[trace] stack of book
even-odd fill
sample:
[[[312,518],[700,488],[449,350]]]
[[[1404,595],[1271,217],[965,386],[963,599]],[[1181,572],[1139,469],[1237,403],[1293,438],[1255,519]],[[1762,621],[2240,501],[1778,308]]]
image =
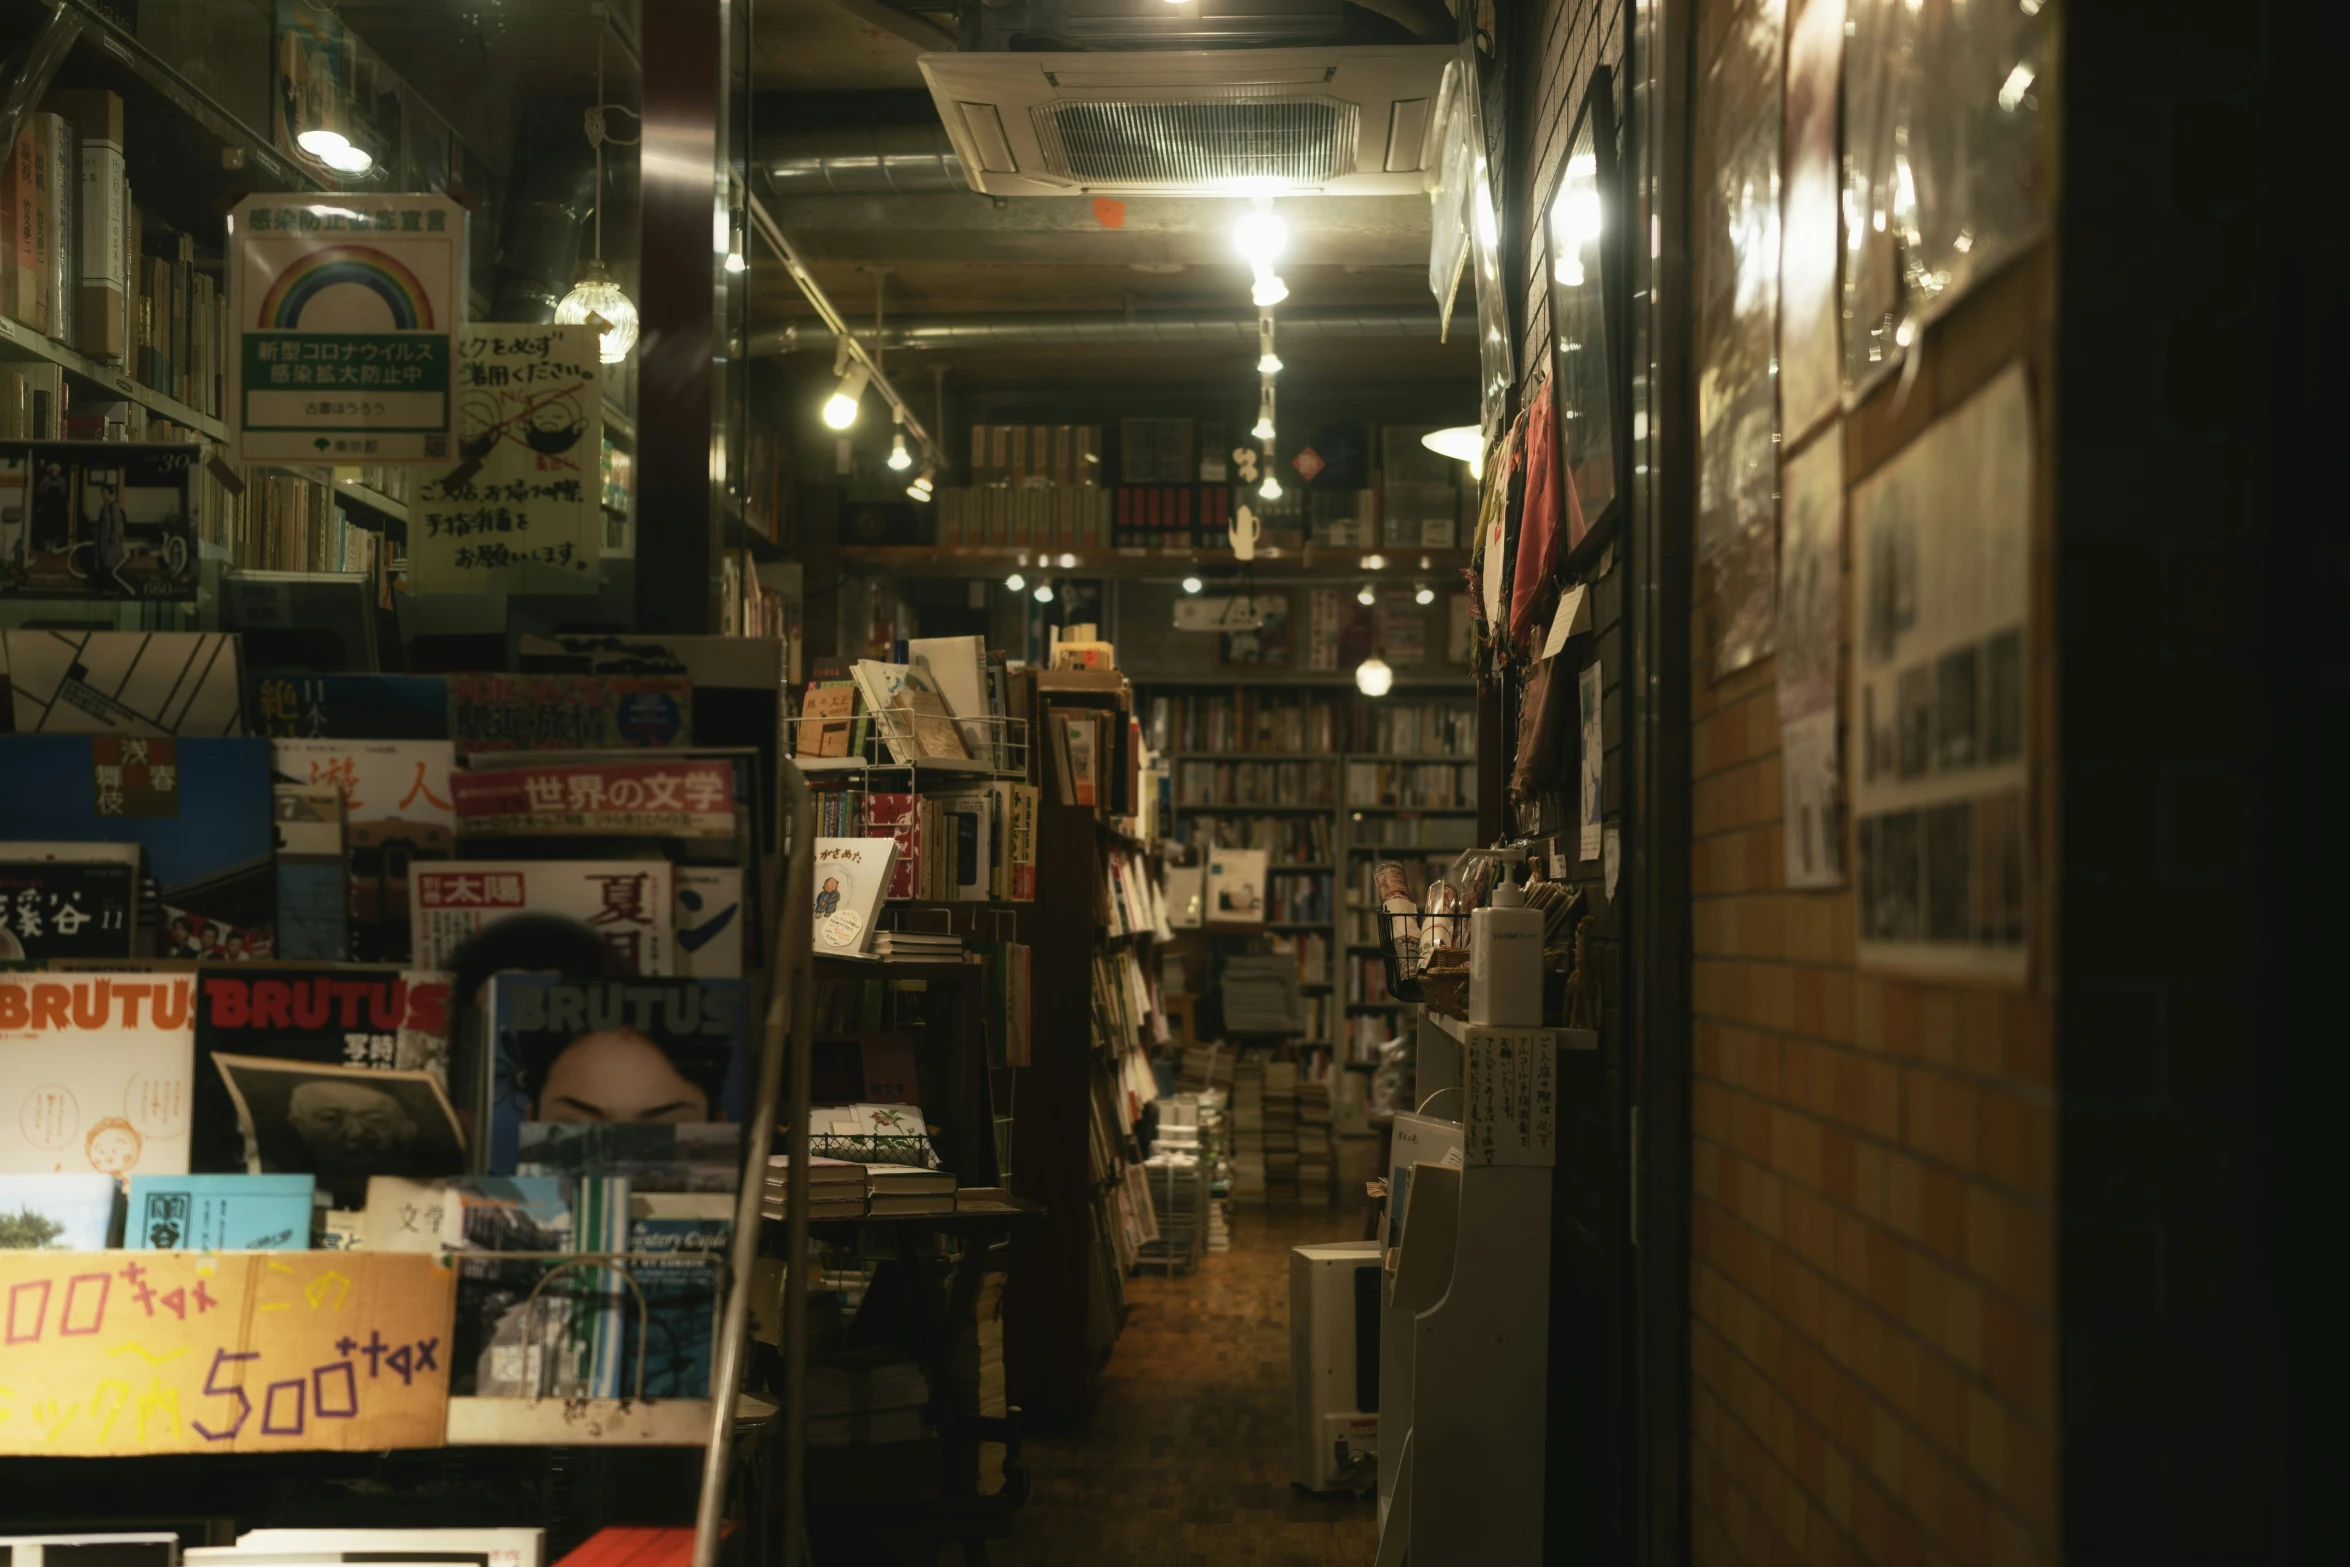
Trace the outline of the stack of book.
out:
[[[1329,1082],[1325,1079],[1298,1081],[1295,1092],[1298,1158],[1298,1182],[1301,1201],[1314,1206],[1327,1206],[1332,1196],[1333,1136]]]
[[[869,1192],[867,1201],[869,1214],[876,1217],[952,1213],[956,1207],[956,1178],[952,1172],[907,1165],[876,1164],[864,1166]]]
[[[853,1162],[811,1155],[808,1172],[810,1222],[863,1217],[869,1188],[865,1166]],[[779,1221],[788,1218],[790,1163],[788,1155],[771,1156],[762,1196],[762,1216]]]
[[[1159,1237],[1141,1247],[1141,1260],[1170,1272],[1189,1271],[1206,1249],[1207,1213],[1210,1205],[1207,1162],[1195,1148],[1170,1147],[1163,1139],[1158,1149],[1142,1166]]]
[[[965,945],[959,935],[928,933],[884,929],[875,935],[873,952],[885,961],[914,962],[961,962]]]
[[[1234,1068],[1231,1120],[1233,1139],[1232,1197],[1237,1201],[1262,1203],[1267,1189],[1267,1161],[1264,1106],[1266,1061],[1263,1051],[1244,1051]]]
[[[1299,1173],[1299,1149],[1297,1103],[1297,1069],[1294,1062],[1272,1061],[1266,1064],[1262,1095],[1266,1182],[1268,1195],[1295,1196]]]

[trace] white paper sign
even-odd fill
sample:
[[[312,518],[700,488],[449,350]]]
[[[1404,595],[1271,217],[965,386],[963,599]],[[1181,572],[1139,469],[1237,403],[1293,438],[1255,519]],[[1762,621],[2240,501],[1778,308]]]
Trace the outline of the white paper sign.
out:
[[[409,531],[412,582],[417,591],[587,593],[597,591],[604,528],[601,509],[602,377],[597,332],[590,325],[470,324],[458,335],[455,375],[457,466],[423,483]]]
[[[1561,652],[1572,635],[1590,630],[1586,585],[1576,583],[1562,595],[1540,656],[1541,661],[1551,659]]]
[[[1468,1166],[1549,1166],[1554,1163],[1557,1104],[1554,1042],[1547,1030],[1483,1028],[1473,1032],[1463,1049],[1465,1156]]]

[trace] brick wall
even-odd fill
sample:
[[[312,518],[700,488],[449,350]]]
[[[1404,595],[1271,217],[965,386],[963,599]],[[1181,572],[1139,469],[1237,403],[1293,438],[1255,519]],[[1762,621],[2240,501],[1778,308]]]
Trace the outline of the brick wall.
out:
[[[1784,891],[1773,662],[1709,684],[1710,651],[1693,645],[1693,810],[1692,1535],[1698,1563],[2035,1563],[2056,1558],[2055,1031],[2051,897],[2040,889],[2036,984],[2027,990],[1917,981],[1856,970],[1854,893]],[[2044,254],[2009,270],[1926,336],[1923,369],[1903,405],[1891,385],[1847,421],[1847,491],[2018,354],[2032,360],[2042,437],[2033,645],[2053,648],[2048,494],[2053,270]],[[2039,866],[2053,865],[2053,661],[2045,655],[2033,678]]]

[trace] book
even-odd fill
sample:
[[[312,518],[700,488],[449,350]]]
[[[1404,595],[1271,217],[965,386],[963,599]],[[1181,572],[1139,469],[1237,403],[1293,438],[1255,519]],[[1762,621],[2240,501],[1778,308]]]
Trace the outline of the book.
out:
[[[123,102],[115,93],[101,90],[52,91],[44,101],[72,125],[78,145],[75,170],[78,261],[72,280],[75,321],[74,343],[85,356],[105,364],[124,364],[124,293],[127,281],[124,233],[128,207]]]
[[[150,1533],[98,1533],[0,1536],[0,1555],[5,1555],[12,1567],[180,1567],[181,1540],[175,1532]]]
[[[342,793],[333,786],[276,785],[272,791],[276,831],[277,917],[275,956],[289,960],[340,960],[349,957],[351,891],[345,852],[344,803]]]
[[[723,760],[667,759],[625,762],[514,764],[489,770],[459,772],[450,779],[458,836],[635,836],[732,840],[738,833],[735,768]]]
[[[733,1194],[632,1192],[628,1201],[626,1247],[631,1256],[627,1271],[644,1297],[645,1325],[640,1340],[633,1312],[621,1318],[627,1332],[621,1355],[624,1366],[642,1359],[647,1397],[709,1398],[713,1347],[720,1296],[719,1275],[726,1263],[736,1206]]]
[[[988,721],[1001,715],[988,703],[988,650],[983,635],[910,639],[907,644],[909,666],[925,675],[953,718],[967,754],[996,766],[995,743],[1000,726]]]
[[[255,733],[279,739],[394,740],[449,740],[449,699],[447,681],[439,676],[370,673],[313,675],[268,674],[252,677],[247,717]]]
[[[240,1133],[251,1153],[247,1171],[256,1174],[306,1173],[339,1190],[356,1190],[372,1175],[432,1176],[460,1174],[466,1166],[465,1135],[439,1077],[429,1071],[379,1070],[216,1052],[211,1058],[235,1105]]]
[[[575,982],[547,975],[507,973],[493,979],[486,1011],[493,1042],[487,1091],[490,1170],[510,1173],[519,1163],[521,1129],[525,1122],[575,1122],[608,1124],[732,1122],[741,1119],[749,1060],[750,994],[742,980],[676,978]]]
[[[817,954],[858,954],[868,950],[876,912],[890,886],[896,843],[888,838],[818,838],[815,843],[815,896],[813,941]]]
[[[414,861],[448,859],[454,851],[456,828],[452,786],[453,746],[445,740],[361,741],[297,738],[271,741],[274,774],[289,784],[337,787],[344,799],[347,875],[351,893],[351,935],[347,955],[361,961],[405,960],[411,948],[411,868]]]
[[[218,1174],[150,1175],[132,1175],[124,1245],[129,1249],[182,1250],[310,1250],[315,1180],[310,1174]]]
[[[733,1191],[740,1185],[742,1127],[736,1122],[665,1122],[621,1123],[531,1121],[521,1124],[517,1141],[516,1171],[523,1175],[627,1175],[634,1191]]]
[[[426,1071],[447,1080],[450,1024],[450,983],[447,974],[386,966],[339,965],[246,970],[207,968],[195,977],[195,1069],[191,1108],[190,1169],[201,1173],[250,1170],[253,1159],[225,1080],[212,1062],[217,1054],[270,1057],[291,1063],[385,1071]]]
[[[930,674],[911,665],[863,659],[854,667],[854,677],[866,703],[879,722],[894,759],[901,764],[929,761],[968,761],[970,756],[950,710]]]
[[[8,153],[7,169],[0,196],[8,226],[6,245],[10,259],[5,296],[0,296],[0,310],[36,332],[45,332],[47,295],[41,287],[39,234],[45,221],[40,213],[46,180],[36,131],[29,116]]]
[[[269,1528],[246,1531],[238,1537],[238,1548],[258,1551],[291,1552],[364,1550],[373,1553],[420,1553],[428,1558],[449,1553],[483,1554],[483,1567],[545,1567],[544,1530],[534,1528]]]
[[[811,681],[804,694],[796,732],[795,755],[804,758],[849,757],[858,699],[856,684],[850,680]]]
[[[98,975],[0,975],[0,1102],[16,1107],[13,1115],[0,1116],[0,1173],[185,1174],[189,1166],[189,1120],[194,1054],[190,981],[187,975],[127,972]]]
[[[891,899],[910,899],[920,896],[923,869],[928,848],[923,830],[923,796],[912,793],[877,792],[864,795],[865,817],[870,836],[889,836],[895,847],[885,896]]]
[[[0,526],[0,588],[17,597],[149,602],[192,601],[197,595],[197,497],[192,495],[199,449],[184,443],[133,443],[119,414],[128,403],[93,403],[59,421],[55,411],[66,398],[55,366],[23,366],[15,373],[48,411],[19,436],[37,436],[41,443],[0,446],[0,505],[16,514],[12,524]],[[49,729],[84,732],[118,729],[154,733],[154,727],[124,722],[117,711],[124,703],[99,701],[77,682],[68,699],[88,707],[50,716]],[[153,697],[179,704],[192,695],[211,705],[218,693],[211,688],[173,691],[154,687]],[[21,635],[139,639],[141,634],[77,631]],[[190,723],[180,733],[231,732]]]
[[[62,115],[44,110],[31,116],[43,158],[42,235],[39,260],[44,301],[44,331],[53,340],[70,345],[74,340],[78,290],[78,213],[79,163],[73,129]]]
[[[115,1177],[93,1171],[81,1173],[0,1173],[0,1250],[105,1250],[116,1244],[121,1190]]]
[[[681,864],[675,868],[675,970],[679,976],[698,978],[741,978],[745,971],[749,931],[744,894],[744,873],[740,867]]]
[[[449,674],[449,731],[459,755],[511,749],[585,749],[665,747],[694,743],[689,681],[673,676]]]
[[[145,633],[44,630],[6,632],[4,642],[16,732],[201,737],[238,736],[244,732],[237,637],[218,633]]]
[[[1066,780],[1064,803],[1095,807],[1100,794],[1100,753],[1098,728],[1091,715],[1056,713],[1054,719]]]
[[[162,930],[155,957],[236,960],[269,957],[274,943],[276,888],[268,742],[252,739],[200,739],[57,735],[0,735],[0,820],[24,840],[139,844],[160,893]]]
[[[140,851],[135,844],[0,843],[0,962],[45,962],[52,959],[133,957],[139,928]]]
[[[939,1171],[942,1167],[918,1104],[853,1103],[810,1108],[810,1153],[869,1164]]]
[[[501,917],[525,911],[566,916],[586,924],[604,939],[610,964],[621,974],[656,976],[670,973],[673,958],[674,878],[668,861],[654,860],[541,861],[491,860],[412,865],[411,947],[415,961],[424,966],[441,966],[464,941]]]

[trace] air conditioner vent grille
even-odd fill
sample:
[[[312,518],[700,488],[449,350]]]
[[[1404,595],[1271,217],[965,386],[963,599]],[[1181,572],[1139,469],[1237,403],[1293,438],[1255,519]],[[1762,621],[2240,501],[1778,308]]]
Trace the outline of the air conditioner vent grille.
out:
[[[1047,169],[1091,185],[1196,187],[1203,184],[1260,180],[1292,186],[1322,184],[1355,172],[1360,111],[1355,104],[1331,97],[1268,98],[1239,89],[1230,96],[1155,102],[1062,101],[1033,105],[1030,113]]]

